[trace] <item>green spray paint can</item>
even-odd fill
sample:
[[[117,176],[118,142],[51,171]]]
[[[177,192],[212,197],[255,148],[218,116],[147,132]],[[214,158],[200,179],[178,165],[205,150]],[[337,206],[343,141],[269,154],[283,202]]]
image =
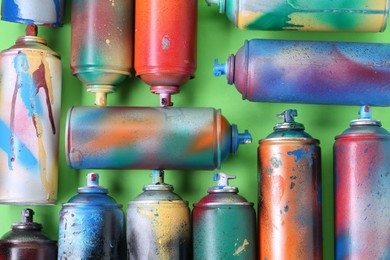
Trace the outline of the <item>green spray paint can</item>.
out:
[[[193,240],[194,260],[201,259],[256,259],[256,222],[253,204],[238,194],[238,188],[227,185],[229,179],[235,179],[235,176],[230,176],[223,173],[218,173],[214,175],[214,181],[218,181],[218,184],[208,189],[208,195],[202,198],[199,202],[194,204],[194,209],[192,214],[193,220]]]

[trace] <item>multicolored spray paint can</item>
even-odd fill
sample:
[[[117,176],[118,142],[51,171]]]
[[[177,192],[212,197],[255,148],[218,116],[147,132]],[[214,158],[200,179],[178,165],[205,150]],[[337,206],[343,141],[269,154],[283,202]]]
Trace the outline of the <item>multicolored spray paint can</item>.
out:
[[[47,26],[54,26],[58,27],[63,25],[64,12],[65,8],[65,0],[2,0],[2,4],[1,9],[2,20],[19,23],[40,25]]]
[[[352,0],[340,1],[304,0],[293,0],[289,1],[281,0],[268,1],[254,0],[205,0],[209,4],[217,4],[219,8],[219,13],[225,13],[229,20],[241,29],[274,30],[324,31],[346,31],[373,32],[384,31],[388,19],[389,5],[388,0],[370,0],[356,1]]]
[[[194,209],[192,214],[193,220],[193,240],[194,260],[203,259],[256,259],[256,215],[253,204],[238,194],[238,188],[229,186],[228,180],[236,177],[220,173],[214,175],[214,181],[218,181],[218,185],[208,189],[208,195],[202,198],[199,202],[194,204]]]
[[[51,240],[41,232],[43,225],[33,222],[34,211],[30,209],[22,209],[22,222],[16,223],[12,225],[12,230],[3,235],[0,240],[0,259],[9,260],[23,259],[46,260],[57,260],[57,250],[56,241]]]
[[[284,123],[278,123],[274,128],[274,132],[259,142],[259,193],[259,259],[322,259],[322,244],[321,191],[320,149],[318,140],[314,139],[304,131],[304,126],[294,121],[294,117],[298,115],[296,110],[287,110],[277,116],[283,119]]]
[[[220,168],[222,162],[227,158],[230,153],[236,153],[239,145],[245,143],[250,143],[252,139],[247,130],[244,134],[238,133],[237,126],[231,124],[221,115],[221,111],[210,108],[181,108],[167,107],[163,108],[143,107],[74,107],[69,110],[66,129],[66,153],[68,165],[73,168],[116,169],[148,169],[152,170],[159,169],[211,169]]]
[[[15,45],[0,53],[0,183],[0,203],[19,204],[55,204],[57,197],[58,159],[59,131],[61,99],[62,75],[62,67],[59,55],[46,46],[46,42],[43,38],[37,37],[37,27],[29,24],[26,35],[18,38]]]
[[[180,196],[173,192],[173,186],[168,184],[164,183],[164,172],[156,170],[152,174],[153,180],[152,184],[146,185],[143,187],[144,192],[138,196],[132,201],[129,202],[127,212],[127,259],[191,259],[191,242],[190,211],[187,201],[183,201]]]
[[[365,105],[390,106],[390,44],[356,43],[328,42],[268,40],[256,40],[246,41],[244,46],[235,55],[231,55],[226,64],[221,65],[215,64],[214,73],[217,77],[226,73],[229,84],[235,84],[238,91],[242,94],[242,98],[257,102],[277,102],[323,104],[352,105]]]
[[[371,259],[390,259],[390,208],[389,204],[390,198],[390,159],[390,133],[381,126],[381,121],[372,119],[370,106],[363,106],[360,111],[360,118],[352,121],[349,128],[336,138],[334,149],[335,193],[335,259],[352,259],[356,260]]]
[[[171,106],[171,94],[179,93],[181,84],[182,85],[194,76],[196,68],[197,17],[197,10],[198,0],[192,0],[180,1],[174,0],[136,0],[135,17],[135,57],[134,64],[136,75],[142,79],[145,83],[151,86],[149,91],[160,95],[160,106]]]
[[[133,0],[108,0],[104,1],[86,0],[72,0],[71,25],[72,25],[71,46],[71,65],[72,73],[87,85],[87,91],[92,92],[96,94],[95,104],[99,106],[105,106],[107,93],[114,92],[117,85],[130,75],[133,63]]]
[[[99,186],[98,173],[91,173],[87,175],[87,186],[78,188],[78,195],[71,198],[68,202],[64,204],[60,212],[58,250],[58,259],[123,259],[124,255],[124,216],[122,210],[122,205],[117,204],[113,198],[107,195],[107,189]]]

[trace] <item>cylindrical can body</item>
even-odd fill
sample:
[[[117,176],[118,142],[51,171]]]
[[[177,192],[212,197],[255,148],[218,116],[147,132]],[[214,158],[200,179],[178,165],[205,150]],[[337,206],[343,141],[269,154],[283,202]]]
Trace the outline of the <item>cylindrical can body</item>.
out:
[[[227,120],[221,115],[221,111],[210,108],[180,108],[126,107],[107,107],[103,108],[89,107],[74,107],[69,111],[67,120],[66,149],[68,166],[74,168],[153,169],[212,169],[219,168],[222,161],[226,159],[229,153],[233,152],[235,127],[229,124]]]
[[[73,0],[72,5],[71,22],[72,26],[71,49],[71,65],[72,73],[87,85],[87,90],[93,92],[103,92],[105,93],[114,91],[115,85],[120,83],[129,75],[132,68],[133,60],[133,0],[113,0],[108,1],[80,0]]]
[[[107,190],[99,186],[97,182],[78,189],[79,193],[64,204],[60,212],[58,250],[58,259],[123,259],[124,249],[124,218],[122,210],[122,205],[116,204],[114,199],[106,195]]]
[[[259,259],[322,259],[322,225],[320,193],[321,193],[320,166],[320,150],[317,140],[308,137],[288,138],[277,137],[260,140],[259,153],[259,172],[260,176],[259,193]]]
[[[61,99],[62,73],[62,67],[59,55],[47,47],[44,39],[34,36],[24,36],[19,38],[14,46],[1,52],[0,57],[0,183],[0,203],[23,204],[54,204],[57,198],[58,160],[59,131]]]
[[[179,1],[175,0],[136,0],[135,25],[135,59],[134,63],[136,74],[139,77],[147,84],[153,87],[178,87],[194,76],[196,67],[197,15],[197,10],[198,0]]]
[[[238,27],[242,29],[273,30],[325,31],[346,31],[373,32],[384,31],[388,19],[389,5],[388,0],[382,0],[374,1],[370,0],[354,1],[333,1],[311,0],[297,0],[293,1],[277,0],[273,1],[249,0],[222,0],[225,4],[225,10],[223,10],[231,21]]]
[[[221,205],[210,206],[206,207],[194,207],[193,214],[193,231],[194,259],[248,259],[256,259],[256,217],[253,207],[243,206]]]
[[[226,71],[229,84],[234,83],[244,99],[259,102],[278,102],[324,104],[349,105],[363,105],[390,106],[390,44],[354,43],[328,42],[300,41],[258,40],[246,41],[244,46],[238,51],[236,55],[229,58]]]
[[[188,207],[188,202],[176,199],[170,201],[166,200],[160,201],[134,201],[130,202],[127,211],[127,259],[189,259],[191,252],[191,240],[190,211]]]
[[[335,194],[335,259],[353,259],[357,260],[370,259],[390,259],[390,209],[389,205],[390,197],[389,189],[390,185],[390,134],[382,128],[376,127],[382,131],[373,131],[373,126],[360,126],[355,129],[359,131],[351,132],[347,131],[336,137],[334,148]]]
[[[236,177],[230,176],[223,173],[218,173],[214,175],[214,180],[218,180],[218,186],[214,186],[208,189],[208,195],[202,198],[199,202],[194,204],[194,208],[192,213],[193,229],[193,240],[194,260],[201,259],[256,259],[256,216],[253,204],[238,194],[238,188],[229,186],[228,180]]]
[[[12,225],[12,230],[3,235],[0,240],[0,259],[9,260],[25,259],[44,260],[57,260],[57,250],[56,241],[52,241],[41,232],[42,225],[32,222],[32,215],[35,213],[30,209],[24,209],[22,212],[22,217],[26,212],[26,216],[30,218],[27,221],[22,219],[22,222],[16,223]]]
[[[2,6],[1,10],[2,20],[27,24],[31,24],[47,26],[54,26],[58,27],[63,25],[63,21],[65,8],[65,0],[9,0],[2,0]]]

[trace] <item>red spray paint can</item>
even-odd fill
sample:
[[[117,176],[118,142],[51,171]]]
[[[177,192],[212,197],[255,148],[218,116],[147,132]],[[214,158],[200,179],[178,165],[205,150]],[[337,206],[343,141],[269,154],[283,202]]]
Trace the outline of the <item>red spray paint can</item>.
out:
[[[311,259],[322,260],[321,205],[320,197],[321,191],[320,168],[320,151],[319,142],[304,131],[304,126],[294,121],[293,117],[297,116],[297,110],[288,110],[278,116],[283,118],[284,122],[277,124],[274,128],[274,132],[259,142],[259,166],[260,182],[259,187],[260,191],[259,204],[259,259]]]
[[[136,75],[142,79],[145,83],[151,86],[150,91],[160,95],[160,106],[171,106],[170,95],[180,92],[180,86],[193,77],[196,69],[197,14],[197,0],[191,0],[181,1],[175,0],[137,0],[135,6],[135,57],[134,64]]]
[[[335,259],[352,259],[356,260],[371,259],[390,259],[390,189],[390,133],[381,127],[380,121],[371,118],[371,112],[369,106],[363,106],[360,111],[360,118],[352,121],[349,128],[336,138],[334,149],[335,195]]]

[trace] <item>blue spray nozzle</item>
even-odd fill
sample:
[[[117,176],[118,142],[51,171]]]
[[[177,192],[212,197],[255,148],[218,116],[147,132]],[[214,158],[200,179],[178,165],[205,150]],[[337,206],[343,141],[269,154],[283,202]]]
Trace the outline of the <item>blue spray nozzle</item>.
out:
[[[371,108],[369,105],[363,105],[365,106],[361,106],[359,113],[360,117],[360,119],[371,119],[372,115]]]
[[[235,179],[236,177],[237,176],[229,175],[228,175],[224,173],[217,173],[213,175],[213,179],[214,181],[218,181],[217,186],[221,187],[225,187],[229,186],[229,179]]]
[[[232,153],[236,153],[240,144],[248,144],[252,143],[252,137],[248,130],[244,130],[246,131],[243,133],[239,133],[238,130],[237,125],[233,124],[232,125]]]
[[[99,186],[99,174],[97,173],[89,173],[87,176],[87,186]]]
[[[213,72],[214,76],[219,76],[226,75],[227,71],[227,63],[221,64],[218,63],[218,59],[215,59],[214,61],[214,65]]]

